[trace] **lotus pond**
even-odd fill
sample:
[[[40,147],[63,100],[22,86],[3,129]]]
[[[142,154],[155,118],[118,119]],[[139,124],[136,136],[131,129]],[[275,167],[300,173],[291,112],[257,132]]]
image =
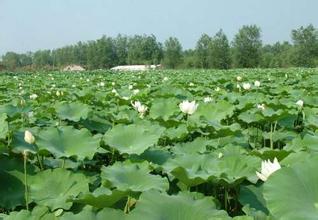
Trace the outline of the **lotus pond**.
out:
[[[56,219],[69,220],[76,219],[91,220],[114,219],[141,220],[199,220],[214,219],[261,220],[265,219],[308,220],[318,219],[318,69],[253,69],[220,71],[215,70],[159,71],[132,73],[118,73],[105,71],[73,73],[55,72],[23,73],[1,73],[0,81],[0,219]]]

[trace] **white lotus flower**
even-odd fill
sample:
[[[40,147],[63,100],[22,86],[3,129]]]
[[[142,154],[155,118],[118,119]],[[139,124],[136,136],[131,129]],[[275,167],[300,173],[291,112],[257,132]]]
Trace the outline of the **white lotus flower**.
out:
[[[187,100],[186,100],[181,103],[179,105],[180,110],[184,113],[192,115],[190,114],[193,114],[195,112],[198,106],[199,105],[195,103],[195,101],[190,102]]]
[[[273,162],[272,162],[269,160],[262,161],[261,168],[261,173],[257,172],[256,171],[256,175],[258,176],[258,178],[265,182],[271,174],[272,174],[276,171],[280,169],[281,169],[281,167],[276,157],[275,157]]]
[[[219,92],[220,90],[219,86],[218,88],[217,86],[215,89],[216,92]]]
[[[74,84],[71,86],[74,88],[77,86]]]
[[[90,82],[90,79],[86,79],[86,82]]]
[[[116,83],[114,82],[112,82],[112,86],[115,86]]]
[[[27,112],[29,113],[27,114],[29,118],[33,117],[34,116],[34,112],[33,111],[29,111],[31,112]]]
[[[285,74],[285,78],[288,78],[288,74]]]
[[[260,87],[261,84],[260,81],[256,80],[254,83],[255,88],[256,87]]]
[[[133,89],[133,85],[130,85],[128,86],[129,90]]]
[[[142,105],[140,101],[134,101],[136,102],[131,102],[131,104],[134,108],[136,110]]]
[[[24,135],[24,139],[26,143],[31,144],[33,144],[35,141],[35,137],[33,135],[30,131],[26,130]]]
[[[244,90],[249,90],[251,88],[251,84],[249,83],[243,83],[242,87],[243,87]]]
[[[111,91],[114,95],[118,96],[119,95],[116,89],[112,89],[112,91]]]
[[[212,102],[213,99],[210,97],[205,97],[203,101],[206,103],[211,102]]]
[[[240,90],[241,90],[241,87],[238,83],[236,87],[236,88]]]
[[[145,114],[148,109],[148,107],[144,105],[142,105],[140,101],[134,101],[136,102],[131,102],[131,103],[135,110],[139,112],[141,115],[142,116]]]
[[[242,79],[242,77],[241,76],[237,76],[236,79],[237,81],[241,81]]]
[[[105,85],[105,83],[104,82],[100,82],[99,85],[99,86],[104,87]]]
[[[31,96],[30,94],[30,99],[34,100],[39,96],[36,94],[32,94]]]
[[[58,91],[56,91],[56,96],[60,96],[62,94]]]
[[[134,91],[133,89],[133,94],[135,95],[139,93],[141,91],[139,89],[135,89]]]
[[[257,104],[257,108],[262,111],[265,110],[265,104]]]
[[[194,86],[194,83],[190,82],[189,85],[189,86],[193,87],[191,86]]]
[[[164,77],[163,80],[164,81],[168,81],[168,77]]]
[[[223,157],[223,153],[221,151],[218,155],[218,157],[219,159]]]
[[[141,105],[137,110],[141,115],[142,116],[145,114],[148,109],[148,107],[144,105]]]
[[[296,102],[296,106],[297,105],[301,108],[302,108],[304,103],[303,100],[299,100]]]

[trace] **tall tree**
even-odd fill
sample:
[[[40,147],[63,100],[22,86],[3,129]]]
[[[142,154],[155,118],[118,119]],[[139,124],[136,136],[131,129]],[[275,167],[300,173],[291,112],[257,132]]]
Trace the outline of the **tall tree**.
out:
[[[230,47],[229,42],[225,34],[221,29],[220,31],[216,33],[209,44],[208,57],[209,66],[213,68],[220,69],[226,69],[230,68],[231,64],[231,60]]]
[[[311,67],[315,66],[315,60],[317,59],[318,55],[318,31],[313,25],[309,25],[306,27],[301,26],[299,29],[293,30],[292,31],[292,38],[294,45],[293,63],[297,66]]]
[[[164,56],[163,63],[165,67],[170,68],[175,68],[179,66],[182,62],[182,47],[178,39],[174,37],[171,37],[165,41],[164,46]]]
[[[198,41],[196,45],[195,52],[196,50],[196,67],[203,68],[208,68],[209,66],[208,56],[209,52],[209,46],[211,42],[211,38],[207,34],[203,34]]]
[[[40,51],[36,51],[33,55],[33,61],[32,59],[33,64],[37,66],[38,67],[42,67],[52,65],[52,61],[51,52],[50,50],[38,50]]]
[[[234,48],[234,59],[236,67],[245,68],[258,67],[261,61],[261,50],[262,46],[261,35],[261,29],[255,25],[246,25],[248,26],[243,26],[235,36],[233,44]]]
[[[119,34],[114,40],[114,43],[117,60],[116,65],[125,65],[127,64],[128,48],[128,40],[127,36],[123,36]]]
[[[161,44],[157,42],[156,37],[153,35],[148,36],[146,35],[140,36],[142,35],[134,35],[136,36],[130,38],[128,42],[128,54],[127,58],[128,64],[155,64],[160,62],[162,55],[162,49]]]
[[[21,66],[19,58],[19,54],[12,52],[8,52],[3,56],[2,57],[2,63],[6,68],[10,70],[14,70],[19,67]]]

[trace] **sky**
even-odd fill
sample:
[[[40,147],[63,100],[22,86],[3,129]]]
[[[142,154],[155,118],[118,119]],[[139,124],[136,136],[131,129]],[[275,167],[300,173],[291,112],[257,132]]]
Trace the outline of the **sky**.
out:
[[[103,35],[114,37],[118,34],[132,35],[139,34],[154,34],[161,43],[171,36],[177,37],[185,49],[195,47],[196,42],[203,33],[213,36],[221,27],[231,41],[242,25],[255,24],[262,28],[262,43],[273,43],[277,41],[291,41],[290,34],[292,29],[311,24],[318,28],[318,0],[312,0],[0,0],[0,56],[9,50],[19,53],[41,49],[52,49],[76,43],[80,41],[85,41],[98,39]]]

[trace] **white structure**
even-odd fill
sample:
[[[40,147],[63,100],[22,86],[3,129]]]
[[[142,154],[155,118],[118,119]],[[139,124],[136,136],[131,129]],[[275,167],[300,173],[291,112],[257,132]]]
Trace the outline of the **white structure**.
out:
[[[125,65],[121,66],[117,66],[110,69],[112,70],[119,71],[143,71],[147,70],[156,69],[161,67],[161,65]]]
[[[85,70],[82,66],[78,65],[76,65],[72,64],[74,65],[69,65],[63,68],[63,71],[84,71]]]

